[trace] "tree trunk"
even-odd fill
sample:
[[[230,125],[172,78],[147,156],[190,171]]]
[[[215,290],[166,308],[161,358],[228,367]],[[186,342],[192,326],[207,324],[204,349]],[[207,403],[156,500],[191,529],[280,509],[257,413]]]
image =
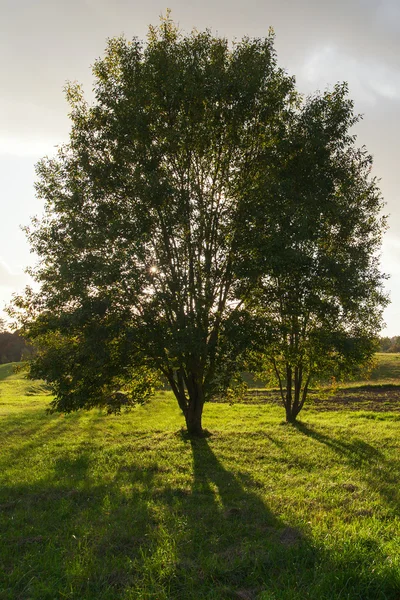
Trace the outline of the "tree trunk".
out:
[[[202,402],[190,400],[185,416],[186,423],[188,434],[196,436],[201,436],[203,432],[202,425],[202,420],[203,404]]]
[[[196,376],[192,376],[188,387],[189,397],[188,405],[185,414],[186,423],[188,432],[190,435],[201,436],[203,432],[202,427],[202,415],[204,403],[204,396],[202,384],[198,380]]]
[[[286,422],[290,423],[294,423],[298,414],[298,410],[297,412],[292,405],[287,405],[285,406],[286,416]]]
[[[286,414],[286,422],[292,422],[295,420],[295,416],[293,414],[292,390],[292,369],[288,364],[286,367],[286,397],[284,402]]]
[[[204,394],[202,381],[193,373],[189,375],[181,368],[174,373],[171,369],[164,373],[170,384],[173,392],[184,415],[188,433],[195,436],[200,436],[203,434],[202,425],[202,415],[204,404]]]
[[[302,369],[300,365],[300,367],[296,366],[294,373],[294,397],[291,408],[290,422],[294,422],[301,409],[301,404],[300,397],[301,399],[302,376]]]
[[[295,399],[293,403],[285,402],[286,417],[286,421],[292,423],[296,421],[298,415],[303,407],[304,403],[306,399],[308,388],[308,380],[307,383],[304,387],[301,395],[300,396],[301,390],[299,389],[298,393],[295,394]]]
[[[298,415],[303,407],[307,397],[309,385],[312,374],[310,371],[304,381],[304,370],[302,364],[294,369],[294,382],[293,379],[293,372],[292,367],[288,364],[286,364],[286,390],[283,386],[281,376],[275,361],[273,362],[276,374],[279,382],[279,386],[282,402],[285,408],[286,416],[286,422],[290,423],[294,423]]]

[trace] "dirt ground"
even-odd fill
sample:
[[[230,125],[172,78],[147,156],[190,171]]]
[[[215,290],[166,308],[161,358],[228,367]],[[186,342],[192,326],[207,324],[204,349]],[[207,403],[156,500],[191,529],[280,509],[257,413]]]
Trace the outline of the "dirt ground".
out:
[[[377,385],[375,386],[367,386],[351,387],[337,390],[335,393],[329,392],[325,394],[318,391],[311,391],[307,400],[306,406],[317,410],[326,411],[348,410],[357,411],[363,410],[367,411],[384,412],[400,412],[400,386],[394,385]],[[253,390],[249,390],[244,401],[246,403],[280,403],[280,397],[278,391]]]
[[[322,410],[338,410],[344,408],[348,410],[368,410],[378,412],[400,412],[400,386],[366,386],[364,387],[350,388],[339,391],[331,397],[325,398],[319,398],[315,396],[310,404],[315,408]]]

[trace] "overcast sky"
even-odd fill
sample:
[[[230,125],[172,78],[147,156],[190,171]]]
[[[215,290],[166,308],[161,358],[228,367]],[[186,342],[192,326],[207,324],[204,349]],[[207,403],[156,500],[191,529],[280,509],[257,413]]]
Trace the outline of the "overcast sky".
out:
[[[1,77],[0,112],[0,192],[1,196],[0,231],[0,310],[9,301],[13,292],[20,291],[28,281],[23,269],[34,261],[20,226],[28,223],[31,216],[42,213],[42,204],[34,197],[34,163],[41,157],[54,152],[54,146],[67,140],[69,130],[68,107],[64,99],[63,88],[67,80],[81,82],[89,95],[93,86],[90,66],[104,51],[106,38],[124,33],[128,37],[145,38],[148,24],[157,24],[161,14],[170,6],[173,19],[185,30],[210,28],[213,32],[231,38],[266,36],[271,25],[275,31],[279,65],[295,76],[299,91],[306,93],[333,86],[337,81],[348,81],[356,111],[365,114],[362,123],[357,127],[358,145],[365,144],[374,158],[374,174],[381,179],[381,189],[386,201],[390,228],[385,237],[382,256],[383,270],[391,276],[387,284],[392,303],[385,313],[387,326],[383,333],[387,335],[400,335],[400,205],[398,201],[400,169],[400,0],[245,0],[204,0],[198,2],[171,0],[166,4],[157,1],[113,0],[0,0],[0,61]]]

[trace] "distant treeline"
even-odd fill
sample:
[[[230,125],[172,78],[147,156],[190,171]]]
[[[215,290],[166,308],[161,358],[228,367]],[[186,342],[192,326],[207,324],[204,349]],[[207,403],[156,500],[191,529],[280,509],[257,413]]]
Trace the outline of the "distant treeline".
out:
[[[0,364],[12,362],[18,362],[30,355],[30,351],[22,337],[17,332],[13,333],[6,331],[2,331],[0,334]]]
[[[29,348],[23,338],[16,332],[12,333],[8,331],[0,331],[0,364],[3,364],[11,362],[18,362],[24,359],[28,359],[31,354],[31,348]],[[386,353],[400,353],[400,336],[395,336],[393,337],[381,337],[379,340],[379,351]]]
[[[395,336],[393,337],[381,337],[379,341],[380,351],[380,352],[395,353],[399,353],[400,351],[400,336]]]

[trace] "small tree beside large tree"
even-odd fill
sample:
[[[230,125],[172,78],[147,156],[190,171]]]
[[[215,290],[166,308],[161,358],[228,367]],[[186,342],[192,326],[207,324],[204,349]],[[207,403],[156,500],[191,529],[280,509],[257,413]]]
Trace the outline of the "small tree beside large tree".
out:
[[[382,213],[383,203],[376,179],[370,176],[372,158],[364,148],[357,148],[351,129],[361,118],[355,115],[346,84],[336,86],[332,91],[310,97],[287,115],[285,130],[273,148],[274,160],[264,161],[251,175],[259,198],[253,188],[248,226],[253,232],[251,247],[256,249],[254,260],[256,278],[253,287],[255,309],[264,316],[265,326],[257,368],[278,385],[288,421],[295,421],[304,404],[311,384],[334,377],[349,376],[362,366],[369,364],[377,347],[377,337],[382,325],[382,311],[388,301],[381,288],[384,278],[380,270],[378,254],[386,220]]]

